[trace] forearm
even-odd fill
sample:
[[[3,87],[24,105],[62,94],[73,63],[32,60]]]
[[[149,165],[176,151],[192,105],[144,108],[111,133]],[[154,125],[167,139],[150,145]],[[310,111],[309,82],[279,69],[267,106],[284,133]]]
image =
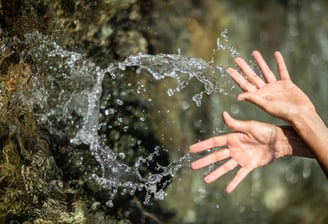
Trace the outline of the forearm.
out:
[[[328,129],[325,124],[320,117],[315,111],[311,112],[307,111],[307,112],[298,114],[291,120],[291,124],[297,133],[309,147],[320,164],[327,177],[328,175]]]

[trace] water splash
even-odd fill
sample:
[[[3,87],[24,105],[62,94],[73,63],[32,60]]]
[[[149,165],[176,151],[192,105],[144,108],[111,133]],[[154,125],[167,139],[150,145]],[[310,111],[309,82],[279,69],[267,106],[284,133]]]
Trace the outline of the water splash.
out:
[[[123,188],[126,193],[133,194],[137,191],[146,190],[145,203],[149,202],[150,198],[162,199],[166,196],[164,190],[170,181],[169,177],[174,177],[181,167],[188,165],[191,159],[189,154],[184,155],[180,159],[165,166],[157,163],[155,168],[156,172],[142,175],[139,166],[146,165],[160,155],[160,146],[154,148],[154,151],[147,156],[140,156],[131,167],[118,159],[126,156],[116,152],[102,141],[99,131],[104,124],[100,122],[102,106],[101,97],[113,97],[104,95],[103,83],[105,77],[115,80],[129,68],[136,68],[137,74],[145,71],[158,81],[163,79],[170,78],[177,80],[177,87],[167,89],[168,96],[172,96],[186,88],[191,80],[196,79],[205,88],[192,97],[197,106],[200,106],[204,94],[210,95],[216,93],[227,94],[233,85],[227,76],[222,66],[216,66],[201,59],[185,57],[180,54],[161,54],[155,55],[141,54],[130,56],[122,62],[109,64],[106,68],[101,68],[79,53],[66,50],[50,39],[37,32],[33,32],[25,35],[23,39],[14,38],[10,39],[2,39],[1,48],[18,43],[29,47],[21,55],[30,58],[36,63],[32,65],[34,74],[31,80],[32,87],[27,93],[19,92],[23,106],[35,111],[35,116],[40,126],[44,125],[51,134],[68,138],[71,144],[76,145],[83,144],[89,146],[90,151],[101,166],[101,175],[93,174],[89,177],[111,193],[107,205],[113,207],[113,200],[116,196],[119,188]],[[106,116],[117,114],[117,108],[109,107],[103,111]],[[126,102],[117,97],[114,101],[118,108],[125,106]],[[138,88],[137,93],[148,91],[141,84]],[[115,121],[120,125],[124,125],[124,120],[118,117]],[[126,124],[122,130],[127,131],[130,127]],[[145,121],[144,117],[140,116],[140,121]],[[234,53],[232,48],[225,48]],[[222,43],[217,47],[222,49]]]
[[[226,29],[224,29],[221,33],[219,38],[217,38],[217,49],[214,50],[214,54],[215,52],[224,51],[228,51],[230,56],[233,58],[234,58],[241,55],[240,54],[235,47],[232,46],[228,44],[229,40],[228,35],[228,30]],[[213,54],[212,56],[214,56]]]
[[[187,87],[190,80],[192,79],[196,79],[205,86],[203,90],[192,97],[197,106],[200,106],[204,94],[210,95],[216,93],[228,94],[227,90],[231,88],[232,84],[230,79],[227,75],[224,68],[221,66],[214,66],[204,60],[197,58],[184,57],[179,54],[159,54],[155,55],[141,54],[134,56],[130,56],[124,61],[118,64],[118,68],[124,70],[128,67],[138,67],[139,70],[144,69],[153,76],[157,81],[166,78],[175,78],[178,82],[176,89],[168,89],[167,95],[172,96],[176,92],[180,92]],[[186,79],[184,75],[188,75]]]

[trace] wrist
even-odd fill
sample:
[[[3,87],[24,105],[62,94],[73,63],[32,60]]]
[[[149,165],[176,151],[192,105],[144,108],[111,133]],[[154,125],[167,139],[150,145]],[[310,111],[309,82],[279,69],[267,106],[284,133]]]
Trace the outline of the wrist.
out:
[[[286,133],[286,129],[288,132],[288,127],[277,127],[277,140],[275,144],[275,158],[277,159],[285,156],[289,156],[293,154],[293,148],[288,138],[288,133]]]
[[[310,150],[312,155],[316,157],[320,161],[324,157],[328,162],[327,152],[326,147],[328,143],[327,137],[328,135],[328,131],[327,127],[324,122],[321,118],[315,111],[311,113],[307,113],[299,114],[293,121],[292,126],[295,131],[304,142],[308,146]]]
[[[320,118],[316,111],[316,109],[314,105],[311,102],[309,103],[300,104],[296,107],[294,107],[290,108],[288,113],[284,120],[288,122],[289,124],[295,128],[295,127],[300,126],[300,124],[304,123],[304,121],[311,121],[312,119],[316,119]]]
[[[302,136],[306,137],[306,134],[308,134],[312,132],[314,132],[314,133],[322,128],[326,127],[324,123],[320,117],[315,110],[312,110],[308,111],[304,111],[303,113],[299,113],[295,114],[294,115],[290,120],[289,122],[291,125],[300,136]]]
[[[280,130],[280,134],[277,138],[281,139],[278,143],[277,147],[280,152],[281,153],[277,155],[281,157],[284,156],[297,156],[310,158],[314,158],[314,155],[312,151],[309,147],[294,129],[292,126],[279,126]]]

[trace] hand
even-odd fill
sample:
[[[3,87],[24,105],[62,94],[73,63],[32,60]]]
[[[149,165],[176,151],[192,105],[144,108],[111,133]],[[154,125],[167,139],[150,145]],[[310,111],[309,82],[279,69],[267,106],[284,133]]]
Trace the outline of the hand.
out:
[[[235,61],[237,65],[245,75],[245,79],[236,69],[229,68],[227,72],[231,77],[240,87],[245,92],[238,95],[236,99],[250,101],[272,115],[292,123],[292,119],[299,113],[315,112],[315,108],[310,100],[303,91],[298,88],[291,80],[283,58],[280,52],[275,52],[274,56],[277,64],[280,80],[277,80],[275,76],[266,63],[259,52],[254,51],[253,56],[264,78],[264,80],[260,78],[244,60],[240,58],[236,58]]]
[[[240,168],[230,183],[226,187],[226,192],[232,192],[237,186],[252,170],[268,164],[278,158],[292,153],[288,141],[281,128],[277,126],[265,123],[254,121],[241,121],[232,118],[228,113],[224,112],[223,117],[225,124],[234,131],[234,132],[208,139],[190,146],[190,153],[198,153],[216,147],[225,147],[213,152],[191,163],[191,169],[199,169],[217,162],[228,160],[204,178],[205,183],[210,183],[217,179],[223,175],[239,166]]]

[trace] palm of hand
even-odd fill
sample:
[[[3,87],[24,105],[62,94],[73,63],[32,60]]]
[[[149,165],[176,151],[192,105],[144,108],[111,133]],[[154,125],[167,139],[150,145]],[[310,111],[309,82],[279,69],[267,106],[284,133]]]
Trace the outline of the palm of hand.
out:
[[[270,163],[275,159],[275,141],[278,137],[277,127],[273,125],[255,121],[241,121],[233,119],[226,113],[224,113],[224,119],[227,126],[235,132],[211,138],[195,144],[190,147],[190,151],[193,153],[197,153],[215,147],[227,147],[211,152],[210,154],[195,161],[191,165],[191,169],[197,169],[219,162],[227,160],[225,163],[219,165],[219,167],[204,178],[204,182],[208,183],[212,182],[239,166],[240,168],[233,179],[228,185],[226,189],[229,192],[233,191],[237,186],[252,170]]]
[[[238,99],[245,99],[250,101],[256,104],[262,108],[266,111],[275,116],[285,119],[291,116],[298,111],[314,110],[314,107],[310,100],[303,91],[298,88],[291,80],[279,80],[265,85],[259,88],[254,92],[246,92],[239,95]]]
[[[229,150],[231,159],[235,160],[240,166],[250,171],[262,166],[266,165],[270,163],[275,159],[274,154],[274,148],[273,141],[275,138],[275,134],[272,128],[266,127],[259,127],[256,125],[250,133],[233,133],[229,134],[227,142],[228,142],[227,146]]]

